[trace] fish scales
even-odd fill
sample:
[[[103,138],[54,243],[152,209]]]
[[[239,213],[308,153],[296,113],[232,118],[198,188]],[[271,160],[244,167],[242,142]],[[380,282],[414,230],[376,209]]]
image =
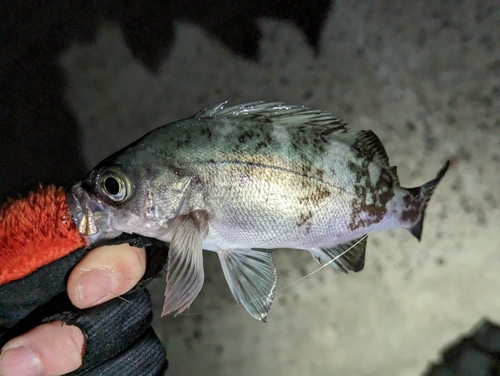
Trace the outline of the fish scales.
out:
[[[252,316],[265,322],[275,292],[276,276],[271,250],[278,248],[294,248],[309,251],[317,261],[328,262],[341,271],[358,271],[363,268],[367,233],[403,226],[420,240],[425,207],[435,188],[448,168],[448,162],[434,179],[420,187],[408,189],[400,187],[395,166],[390,166],[383,145],[372,131],[349,132],[341,118],[325,112],[301,106],[290,106],[280,103],[257,102],[228,108],[223,104],[207,108],[191,118],[171,123],[157,129],[103,161],[68,193],[68,201],[73,203],[72,211],[76,222],[95,223],[96,233],[86,235],[93,241],[127,232],[150,236],[170,243],[170,251],[164,313],[181,312],[189,307],[201,289],[204,277],[202,249],[217,252],[228,284],[236,300],[242,304]]]

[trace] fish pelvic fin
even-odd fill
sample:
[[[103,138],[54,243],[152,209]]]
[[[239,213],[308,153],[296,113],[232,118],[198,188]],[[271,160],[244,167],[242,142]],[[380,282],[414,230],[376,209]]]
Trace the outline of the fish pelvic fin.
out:
[[[225,277],[229,287],[235,299],[238,303],[242,304],[249,314],[260,321],[265,322],[275,295],[277,279],[277,274],[272,255],[267,251],[261,251],[249,249],[240,249],[236,250],[218,250],[218,254]]]
[[[204,282],[204,273],[202,247],[202,241],[206,234],[208,229],[207,217],[205,212],[193,212],[184,217],[175,228],[170,245],[167,270],[165,298],[162,312],[162,316],[170,313],[176,311],[176,315],[182,312],[188,308],[200,292]]]
[[[364,237],[330,247],[323,247],[310,251],[312,255],[316,260],[320,260],[326,263],[330,262],[331,266],[347,274],[349,271],[358,272],[363,269],[365,262],[365,252],[367,241],[367,236]]]
[[[410,227],[408,229],[415,238],[420,241],[421,239],[423,228],[423,224],[426,208],[436,188],[446,173],[450,165],[450,161],[446,161],[443,167],[439,171],[434,179],[422,185],[423,186],[408,189],[412,198],[411,200],[410,207],[417,205],[418,211],[418,216],[416,222]],[[408,211],[403,211],[403,217]]]

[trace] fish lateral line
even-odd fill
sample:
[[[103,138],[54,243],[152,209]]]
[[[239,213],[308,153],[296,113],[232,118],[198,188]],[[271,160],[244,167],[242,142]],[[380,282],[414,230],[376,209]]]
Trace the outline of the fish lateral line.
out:
[[[357,196],[354,193],[347,191],[345,187],[349,185],[352,181],[352,179],[342,187],[337,186],[332,184],[328,182],[323,179],[305,174],[289,169],[282,167],[269,165],[260,163],[250,162],[226,161],[195,161],[193,162],[184,162],[184,164],[196,164],[201,165],[220,164],[227,165],[244,166],[261,168],[265,168],[273,170],[280,171],[288,173],[305,178],[319,182],[326,185],[331,188],[336,189],[344,193],[353,197]]]

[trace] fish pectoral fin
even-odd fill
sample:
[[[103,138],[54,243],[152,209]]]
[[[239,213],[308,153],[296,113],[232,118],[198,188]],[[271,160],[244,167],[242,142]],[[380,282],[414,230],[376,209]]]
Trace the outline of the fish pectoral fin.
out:
[[[194,212],[184,217],[174,229],[173,236],[170,245],[167,270],[165,298],[162,313],[163,316],[177,310],[176,315],[182,312],[190,306],[199,293],[204,283],[204,275],[202,247],[202,241],[206,234],[208,227],[206,217],[203,213]]]
[[[320,257],[323,261],[328,262],[332,261],[331,265],[346,273],[349,271],[359,272],[363,269],[365,261],[365,251],[367,240],[367,236],[352,241],[326,248],[324,246],[318,250],[314,250],[313,257]]]
[[[219,257],[224,274],[229,287],[236,301],[243,305],[247,312],[260,321],[266,322],[267,315],[275,295],[276,284],[277,280],[277,273],[272,256],[269,252],[247,249],[239,250],[221,250],[217,252]]]

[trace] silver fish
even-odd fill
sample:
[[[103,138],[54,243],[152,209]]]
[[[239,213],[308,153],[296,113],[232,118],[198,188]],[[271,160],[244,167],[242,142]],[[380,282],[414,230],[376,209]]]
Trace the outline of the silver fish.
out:
[[[291,248],[306,250],[319,262],[329,263],[341,271],[360,271],[364,265],[367,233],[401,227],[407,229],[420,241],[426,204],[450,165],[448,161],[434,179],[419,187],[407,189],[399,185],[396,167],[391,167],[383,145],[372,131],[349,132],[342,119],[329,113],[307,107],[274,103],[255,102],[227,108],[224,103],[204,109],[193,117],[171,123],[156,129],[103,161],[68,192],[68,201],[80,232],[92,242],[126,233],[137,233],[170,243],[165,299],[163,314],[187,309],[201,290],[204,280],[202,249],[217,252],[228,284],[237,302],[241,303],[253,317],[265,321],[275,294],[277,275],[270,249]]]

